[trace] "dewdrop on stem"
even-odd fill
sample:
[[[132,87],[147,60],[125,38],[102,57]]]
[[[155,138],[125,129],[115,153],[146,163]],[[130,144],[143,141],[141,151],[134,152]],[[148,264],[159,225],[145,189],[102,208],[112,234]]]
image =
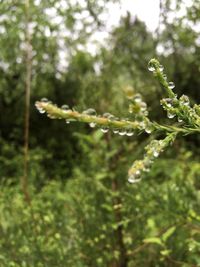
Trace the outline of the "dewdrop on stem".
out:
[[[152,72],[154,72],[155,71],[155,67],[153,63],[150,61],[148,64],[148,70]]]
[[[61,108],[64,112],[70,111],[70,109],[68,105],[62,105]]]
[[[95,109],[91,108],[88,109],[84,111],[83,110],[83,114],[91,116],[96,116],[97,114]]]
[[[189,106],[190,102],[188,96],[184,95],[183,94],[180,98],[180,103],[185,106]]]
[[[175,84],[173,82],[169,82],[168,86],[170,89],[174,89],[175,88]]]
[[[89,122],[89,126],[92,128],[95,128],[96,124],[95,122],[91,122],[90,124]]]
[[[115,128],[117,129],[113,129],[113,133],[116,134],[117,134],[119,133],[119,129]]]
[[[109,128],[107,127],[102,127],[101,130],[103,133],[107,133],[109,130]]]
[[[127,133],[125,129],[120,129],[119,131],[119,135],[123,136],[127,134],[125,133]]]
[[[130,137],[134,135],[134,133],[132,129],[128,129],[126,132],[126,135]]]
[[[164,69],[163,65],[159,65],[159,69],[162,73]]]
[[[39,113],[44,114],[45,112],[46,111],[42,108],[38,107],[37,108],[39,112]]]
[[[174,118],[176,115],[176,114],[169,111],[167,113],[167,117],[170,119]]]
[[[36,107],[40,114],[41,112],[41,114],[45,113],[45,111],[40,105],[38,101],[35,103],[35,105]],[[42,101],[40,102],[47,103],[48,103],[48,101],[45,97],[45,99],[44,98],[40,100]],[[45,100],[46,101],[43,101],[41,100]]]
[[[153,151],[153,155],[156,159],[159,155],[159,152],[155,150]]]
[[[141,98],[140,94],[136,94],[134,97],[134,101],[137,103],[138,103],[142,102],[142,98]]]
[[[48,104],[49,102],[50,101],[46,98],[42,98],[41,101],[42,102]]]
[[[141,181],[141,178],[137,178],[136,175],[130,175],[128,178],[128,182],[131,184],[137,183]]]
[[[153,130],[153,128],[151,124],[147,124],[144,129],[147,134],[150,134]]]

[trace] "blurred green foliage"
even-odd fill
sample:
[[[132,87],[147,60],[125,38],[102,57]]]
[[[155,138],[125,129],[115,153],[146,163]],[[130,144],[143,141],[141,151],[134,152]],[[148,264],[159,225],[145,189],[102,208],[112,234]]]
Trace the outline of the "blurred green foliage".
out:
[[[0,141],[0,178],[1,182],[0,205],[0,266],[20,267],[67,266],[83,267],[88,266],[117,267],[200,266],[200,193],[199,136],[190,136],[175,142],[175,146],[162,155],[153,168],[141,183],[130,186],[127,181],[127,169],[134,160],[142,155],[147,136],[121,137],[110,134],[103,135],[99,130],[91,130],[88,126],[70,123],[69,125],[43,117],[34,109],[34,102],[42,97],[46,97],[59,105],[66,103],[81,111],[92,106],[100,113],[109,112],[122,117],[130,116],[124,92],[127,86],[132,86],[136,92],[140,92],[148,104],[151,118],[165,122],[166,114],[161,110],[159,102],[162,90],[147,71],[147,61],[156,55],[164,65],[170,79],[176,83],[176,93],[189,95],[192,101],[200,103],[200,58],[199,33],[196,28],[199,22],[200,6],[194,0],[181,16],[171,19],[169,15],[179,13],[185,1],[177,1],[175,6],[168,0],[163,1],[160,17],[161,24],[155,35],[148,31],[144,23],[128,14],[121,19],[120,25],[115,27],[110,34],[107,42],[103,47],[99,45],[95,56],[86,47],[91,35],[105,27],[101,16],[106,10],[108,1],[86,1],[84,5],[80,5],[79,1],[71,1],[64,5],[62,0],[46,1],[31,1],[33,61],[30,131],[30,150],[29,187],[31,198],[31,205],[27,204],[19,187],[19,181],[22,174],[23,156],[24,86],[24,5],[22,1],[0,1]],[[66,57],[67,67],[61,66],[59,62]],[[53,18],[54,12],[59,19]]]

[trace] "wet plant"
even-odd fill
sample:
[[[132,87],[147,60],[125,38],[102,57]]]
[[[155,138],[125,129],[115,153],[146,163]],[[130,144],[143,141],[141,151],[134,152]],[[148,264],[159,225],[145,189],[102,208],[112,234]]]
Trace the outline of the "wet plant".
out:
[[[99,115],[92,107],[80,113],[67,105],[64,105],[60,108],[50,102],[46,98],[36,102],[36,106],[40,113],[47,113],[47,116],[52,119],[64,119],[68,123],[75,121],[87,123],[93,128],[97,127],[100,128],[103,133],[110,131],[121,136],[127,136],[131,137],[135,134],[139,134],[143,132],[153,136],[153,140],[145,147],[144,159],[136,160],[128,171],[128,179],[129,183],[136,183],[141,181],[143,173],[149,172],[156,158],[169,146],[173,144],[178,135],[183,135],[196,134],[200,133],[200,105],[197,104],[191,105],[190,100],[187,95],[177,96],[174,91],[175,85],[172,81],[168,81],[167,76],[164,72],[164,67],[155,59],[151,59],[148,64],[148,69],[160,83],[164,90],[165,96],[160,102],[161,105],[166,112],[168,118],[173,122],[165,125],[150,120],[146,103],[142,99],[142,97],[139,93],[135,94],[131,88],[127,88],[127,95],[129,102],[129,112],[131,116],[131,119],[118,118],[112,114],[106,113]]]

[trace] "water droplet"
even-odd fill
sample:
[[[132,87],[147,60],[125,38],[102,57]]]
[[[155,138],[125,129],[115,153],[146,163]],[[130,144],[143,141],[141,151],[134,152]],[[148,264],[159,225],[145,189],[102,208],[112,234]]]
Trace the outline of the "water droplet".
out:
[[[145,102],[141,102],[140,105],[141,110],[142,112],[146,111],[147,107],[147,104]]]
[[[119,129],[113,129],[113,133],[116,134],[120,133],[119,132]]]
[[[141,171],[140,170],[136,170],[135,174],[137,175],[135,176],[139,176],[141,173]]]
[[[93,128],[97,125],[96,124],[95,122],[91,122],[90,124],[89,122],[89,126],[92,128]]]
[[[42,97],[41,102],[46,103],[50,102],[49,101],[47,98],[43,98]]]
[[[155,71],[155,67],[153,63],[150,61],[148,64],[148,70],[152,72]]]
[[[68,105],[63,105],[62,104],[61,109],[66,112],[69,111],[70,111],[70,110]]]
[[[69,120],[65,120],[66,124],[70,124],[70,121]]]
[[[152,132],[150,127],[148,125],[145,129],[145,132],[149,134]]]
[[[145,125],[146,126],[144,121],[141,121],[140,123],[140,127],[141,129],[145,129]]]
[[[109,128],[107,127],[102,127],[101,130],[103,133],[107,133],[109,130]]]
[[[136,175],[133,174],[128,177],[128,182],[132,184],[137,183],[141,181],[141,178],[137,178]]]
[[[103,117],[107,118],[112,114],[108,113],[105,113],[104,112]]]
[[[164,69],[163,65],[159,65],[159,70],[162,72]]]
[[[144,129],[146,133],[150,134],[153,130],[153,125],[152,127],[151,123],[146,123],[145,128],[146,129]]]
[[[172,104],[170,103],[166,103],[166,105],[168,108],[172,107]]]
[[[134,135],[134,133],[132,129],[128,129],[126,132],[126,135],[129,136],[129,137]]]
[[[45,112],[45,110],[41,108],[37,110],[42,114],[46,113]]]
[[[83,114],[92,116],[96,116],[97,114],[95,109],[91,108],[88,109],[84,111],[83,110]]]
[[[163,77],[166,81],[167,79],[167,75],[165,74],[163,74]]]
[[[171,98],[166,98],[162,99],[161,105],[162,104],[163,105],[164,104],[168,107],[170,107],[168,108],[172,107],[173,101]]]
[[[169,111],[167,113],[167,117],[171,119],[175,117],[176,115],[176,114]]]
[[[150,168],[146,167],[142,170],[145,172],[149,172],[150,170]]]
[[[174,89],[175,88],[175,84],[173,82],[169,82],[168,86],[170,89]]]
[[[119,131],[119,135],[123,136],[126,135],[126,130],[124,129],[120,129]]]
[[[143,102],[142,101],[142,99],[140,95],[138,94],[137,93],[134,97],[134,101],[137,103]]]
[[[153,152],[153,156],[157,158],[159,156],[159,152],[155,150]]]
[[[108,120],[112,122],[113,121],[117,120],[117,119],[114,115],[110,114],[110,117],[109,115]]]
[[[180,97],[180,102],[182,105],[189,106],[190,102],[189,98],[187,97],[189,96],[183,95]]]
[[[41,114],[45,113],[45,111],[40,105],[38,101],[35,103],[35,105],[36,107],[40,114],[41,112]]]
[[[110,121],[118,120],[118,118],[117,118],[113,115],[110,113],[105,113],[104,112],[103,117],[108,119]]]

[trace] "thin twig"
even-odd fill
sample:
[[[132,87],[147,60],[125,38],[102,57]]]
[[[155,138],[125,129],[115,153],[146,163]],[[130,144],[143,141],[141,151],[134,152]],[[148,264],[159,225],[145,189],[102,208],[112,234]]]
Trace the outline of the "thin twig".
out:
[[[29,154],[29,130],[30,110],[30,101],[31,81],[32,61],[32,53],[31,42],[31,38],[29,30],[30,14],[30,5],[29,0],[25,0],[26,26],[26,33],[25,31],[26,37],[26,69],[25,90],[25,115],[24,136],[24,173],[21,179],[21,184],[25,199],[28,202],[30,202],[30,197],[28,189],[28,182]]]

